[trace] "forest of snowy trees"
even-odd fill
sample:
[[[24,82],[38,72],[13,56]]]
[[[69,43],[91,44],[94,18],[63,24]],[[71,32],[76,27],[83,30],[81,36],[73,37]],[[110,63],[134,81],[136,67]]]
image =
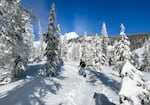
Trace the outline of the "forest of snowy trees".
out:
[[[20,1],[18,0],[10,0],[12,1],[6,0],[1,0],[0,3],[0,50],[1,48],[0,53],[0,81],[11,81],[11,79],[16,79],[21,71],[21,70],[25,70],[27,66],[27,59],[31,57],[32,56],[33,42],[34,40],[33,27],[31,23],[32,14],[31,13],[29,10],[27,10],[20,6]]]
[[[59,68],[64,62],[71,61],[78,61],[82,59],[86,62],[87,66],[92,66],[95,70],[100,72],[103,66],[110,66],[116,72],[118,72],[119,76],[122,80],[119,94],[120,96],[120,103],[123,105],[148,105],[150,95],[150,91],[142,78],[142,71],[150,72],[150,37],[145,43],[142,47],[143,47],[144,51],[143,57],[141,62],[139,62],[139,57],[137,54],[130,50],[130,42],[128,37],[125,32],[125,27],[122,23],[120,27],[120,32],[119,41],[115,40],[114,45],[109,45],[109,39],[107,31],[105,22],[102,23],[101,35],[88,36],[86,32],[83,36],[68,41],[65,35],[62,40],[61,35],[61,31],[59,27],[56,23],[56,19],[55,6],[56,5],[52,4],[49,15],[47,27],[47,32],[43,34],[42,29],[39,21],[37,23],[39,27],[40,45],[39,51],[35,51],[35,49],[33,46],[34,40],[33,27],[31,23],[34,17],[30,11],[20,6],[20,0],[1,0],[0,3],[0,64],[0,82],[4,81],[9,82],[19,79],[20,74],[23,70],[27,70],[28,63],[30,59],[34,59],[38,57],[39,61],[46,60],[45,67],[43,71],[45,75],[50,76],[56,76]],[[138,91],[134,92],[132,86],[129,91],[135,95],[131,97],[130,94],[124,93],[124,90],[128,88],[127,86],[128,84],[135,87]]]
[[[86,34],[82,37],[77,38],[70,41],[67,41],[65,37],[64,37],[62,49],[64,49],[61,51],[65,54],[61,56],[66,60],[70,60],[79,61],[79,59],[81,59],[85,60],[88,66],[93,66],[95,70],[101,71],[102,70],[102,66],[108,66],[108,63],[113,69],[113,70],[118,72],[120,77],[122,78],[121,87],[119,95],[120,95],[120,101],[121,105],[148,105],[149,101],[150,91],[147,86],[144,82],[143,79],[143,74],[138,70],[149,72],[150,68],[149,69],[150,60],[150,56],[149,58],[150,52],[150,44],[148,39],[143,46],[144,52],[144,53],[141,58],[133,51],[130,50],[130,42],[125,32],[125,26],[121,23],[120,30],[120,39],[119,41],[115,41],[114,45],[108,45],[109,41],[109,38],[106,29],[106,24],[104,23],[102,24],[102,28],[101,35],[99,36],[97,35],[93,36],[89,36],[85,33]],[[138,59],[143,59],[140,61]],[[70,57],[68,59],[67,55],[68,56]],[[135,69],[138,68],[139,70]],[[135,91],[132,90],[135,89]],[[139,92],[136,91],[138,90]],[[130,93],[132,94],[127,94]]]
[[[114,71],[117,71],[119,75],[122,79],[120,93],[119,92],[120,97],[120,101],[121,105],[149,105],[150,90],[144,82],[143,78],[143,74],[139,71],[144,71],[149,72],[150,68],[149,69],[150,60],[150,56],[149,58],[150,52],[150,46],[149,40],[146,41],[142,48],[144,49],[144,54],[143,52],[142,58],[139,58],[138,54],[133,51],[130,50],[130,45],[131,47],[130,41],[128,37],[125,32],[125,26],[121,23],[120,30],[120,39],[119,41],[115,40],[114,45],[109,45],[109,38],[107,33],[106,24],[104,23],[102,25],[102,29],[101,34],[99,37],[98,35],[92,36],[87,36],[86,32],[82,37],[76,38],[69,41],[64,36],[62,50],[61,52],[65,54],[63,55],[62,56],[65,61],[69,60],[78,61],[80,60],[78,59],[82,59],[87,62],[87,66],[92,66],[95,70],[100,71],[102,70],[102,66],[108,66],[112,67]],[[136,87],[134,92],[132,87]],[[139,59],[143,59],[140,62]],[[130,93],[132,94],[128,94],[128,92]],[[138,68],[139,70],[135,69]],[[138,90],[139,92],[136,91]]]

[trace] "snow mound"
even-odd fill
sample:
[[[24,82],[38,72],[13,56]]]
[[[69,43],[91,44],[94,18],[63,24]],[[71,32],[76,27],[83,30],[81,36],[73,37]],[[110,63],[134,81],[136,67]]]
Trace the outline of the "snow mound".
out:
[[[138,70],[127,60],[122,69],[121,75],[124,77],[125,76],[135,73],[139,75],[141,77],[143,77],[144,76],[142,72]]]
[[[138,70],[128,61],[127,60],[123,67],[122,72],[122,74],[121,72],[123,79],[122,77],[121,89],[119,93],[119,94],[121,98],[122,103],[125,103],[120,105],[143,105],[139,103],[141,103],[141,101],[146,102],[150,102],[147,99],[148,96],[149,98],[149,92],[142,77],[144,76],[142,72]],[[148,105],[150,104],[146,104],[144,105]],[[131,104],[126,104],[129,103]]]
[[[79,35],[75,32],[68,32],[70,33],[66,33],[66,34],[62,36],[62,40],[63,39],[65,35],[67,38],[67,40],[73,39],[79,37]]]

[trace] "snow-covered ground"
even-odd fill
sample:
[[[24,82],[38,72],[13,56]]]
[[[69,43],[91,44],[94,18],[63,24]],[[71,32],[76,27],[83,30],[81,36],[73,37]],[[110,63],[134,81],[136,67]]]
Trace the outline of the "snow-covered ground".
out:
[[[43,63],[36,63],[30,64],[30,66],[29,70],[25,72],[26,76],[26,77],[21,80],[14,82],[10,84],[2,85],[0,87],[0,105],[112,105],[114,104],[119,105],[119,98],[118,94],[120,89],[120,79],[118,76],[118,74],[113,71],[112,71],[110,67],[103,67],[103,69],[101,72],[97,71],[93,71],[92,68],[87,68],[86,71],[87,77],[85,78],[79,75],[78,74],[78,63],[74,62],[66,62],[62,68],[61,67],[62,71],[59,76],[55,77],[38,76],[38,71],[43,68]],[[148,81],[150,81],[150,75],[149,73],[145,73],[146,77],[144,78]],[[102,100],[104,101],[99,101]],[[99,104],[102,103],[104,104]]]

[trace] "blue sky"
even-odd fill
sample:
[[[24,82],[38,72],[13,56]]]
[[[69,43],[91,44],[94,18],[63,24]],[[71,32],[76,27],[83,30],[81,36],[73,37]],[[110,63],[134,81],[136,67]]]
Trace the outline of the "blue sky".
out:
[[[82,35],[85,31],[89,34],[96,34],[96,33],[100,34],[101,32],[101,26],[103,21],[106,23],[107,31],[109,35],[118,35],[120,32],[120,25],[122,22],[125,26],[127,34],[140,33],[150,32],[150,12],[149,14],[150,8],[150,0],[22,0],[21,5],[28,9],[32,10],[34,14],[38,17],[41,22],[42,28],[45,33],[47,29],[47,27],[48,17],[51,5],[54,1],[56,12],[57,24],[60,24],[61,30],[63,34],[67,32],[71,32],[74,31],[80,35]],[[38,29],[36,25],[34,25],[35,34],[36,32],[37,34],[37,29]],[[35,40],[39,39],[36,35]]]

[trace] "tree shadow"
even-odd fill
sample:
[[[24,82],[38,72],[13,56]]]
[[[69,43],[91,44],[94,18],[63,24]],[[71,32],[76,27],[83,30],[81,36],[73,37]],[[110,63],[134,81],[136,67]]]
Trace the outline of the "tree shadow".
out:
[[[21,72],[19,76],[18,75],[18,79],[24,79],[27,77],[25,76],[30,76],[35,77],[40,76],[38,74],[39,70],[44,70],[44,64],[38,64],[34,65],[30,65],[27,69],[27,70]]]
[[[56,77],[60,77],[60,75],[61,75],[64,70],[65,72],[64,65],[65,64],[61,64],[57,66],[56,73],[57,74]]]
[[[109,101],[107,97],[103,94],[97,93],[95,92],[93,97],[95,100],[95,105],[115,105],[115,104]]]
[[[29,76],[34,77],[38,77],[39,75],[42,76],[39,74],[40,70],[44,70],[43,71],[45,70],[45,65],[43,64],[37,64],[35,65],[30,65],[26,71],[22,71],[19,76],[18,78],[21,79],[25,79],[27,75],[28,76],[31,77]],[[57,72],[56,78],[63,79],[65,79],[59,75],[62,73],[63,69],[62,68],[63,64],[60,65],[59,64],[56,70],[56,74]]]
[[[5,96],[5,97],[0,98],[0,105],[43,105],[46,103],[43,100],[44,97],[49,93],[53,94],[57,94],[60,89],[62,89],[62,85],[58,82],[56,81],[59,80],[65,80],[63,79],[67,78],[60,75],[55,76],[57,77],[40,76],[38,74],[39,70],[44,70],[44,64],[38,64],[34,65],[30,65],[27,71],[22,72],[19,79],[24,79],[25,81],[27,80],[30,82],[26,82],[23,86],[18,86],[12,90],[8,91]],[[31,77],[33,78],[27,78],[27,76]],[[58,68],[61,69],[61,68],[62,67]],[[61,72],[61,70],[58,71]]]
[[[0,98],[0,105],[43,105],[46,103],[43,100],[44,97],[49,93],[53,94],[57,94],[60,89],[62,89],[62,85],[52,78],[46,77],[48,78],[44,77],[38,77],[36,78],[35,78],[29,82],[27,82],[24,86],[20,87],[16,87],[16,88],[8,92],[6,96],[2,98]]]
[[[86,82],[89,82],[94,85],[94,83],[98,82],[96,81],[101,81],[102,83],[103,84],[108,87],[114,91],[118,94],[120,85],[120,83],[115,80],[112,79],[108,77],[104,74],[100,72],[94,71],[90,69],[86,69],[89,71],[89,80]]]

